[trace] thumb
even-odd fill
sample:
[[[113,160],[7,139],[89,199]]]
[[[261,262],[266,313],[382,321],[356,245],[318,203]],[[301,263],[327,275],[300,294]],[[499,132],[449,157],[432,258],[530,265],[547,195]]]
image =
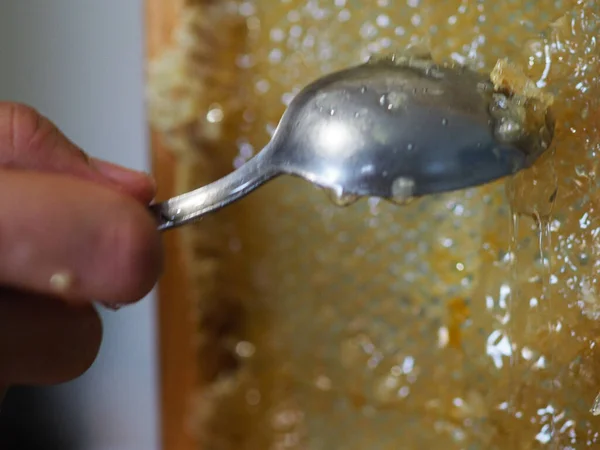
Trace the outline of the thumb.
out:
[[[15,103],[0,102],[0,167],[66,174],[101,184],[126,193],[144,203],[149,203],[154,197],[156,188],[153,179],[147,174],[131,170],[114,164],[89,157],[63,134],[53,123],[31,107]]]

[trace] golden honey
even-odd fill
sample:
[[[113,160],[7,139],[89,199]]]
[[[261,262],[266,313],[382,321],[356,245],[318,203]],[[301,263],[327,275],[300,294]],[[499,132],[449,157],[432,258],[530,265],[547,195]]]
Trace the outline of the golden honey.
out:
[[[401,51],[411,44],[427,47],[437,61],[452,61],[490,73],[501,59],[524,75],[511,81],[551,102],[557,126],[551,150],[531,169],[509,180],[477,188],[421,199],[400,207],[369,198],[347,208],[337,207],[307,181],[282,177],[182,233],[197,299],[198,363],[203,375],[190,417],[203,450],[323,449],[328,450],[398,449],[491,450],[600,448],[600,420],[593,405],[600,390],[600,231],[597,176],[600,138],[598,130],[600,4],[582,0],[268,0],[203,2],[188,0],[172,49],[152,64],[149,91],[151,119],[179,160],[181,191],[209,182],[243,164],[267,142],[284,109],[301,87],[322,74],[367,60],[368,56]]]

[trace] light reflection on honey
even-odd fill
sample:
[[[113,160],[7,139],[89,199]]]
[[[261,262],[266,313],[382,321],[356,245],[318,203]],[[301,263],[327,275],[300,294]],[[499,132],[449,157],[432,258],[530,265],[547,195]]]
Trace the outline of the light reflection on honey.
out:
[[[198,295],[204,320],[200,335],[200,364],[213,368],[200,392],[194,419],[204,449],[408,449],[579,449],[600,447],[600,420],[589,411],[600,388],[599,317],[600,259],[597,186],[600,54],[597,46],[600,6],[584,0],[399,0],[259,0],[210,4],[189,0],[188,33],[179,38],[190,56],[187,78],[161,82],[181,89],[178,96],[154,98],[154,121],[190,168],[215,178],[242,164],[265,144],[293,95],[314,77],[414,43],[428,46],[437,60],[453,60],[489,72],[500,57],[520,65],[537,85],[553,95],[557,127],[551,151],[533,168],[509,181],[424,199],[399,208],[373,199],[340,210],[306,182],[287,178],[277,180],[197,226],[187,237],[202,292]]]

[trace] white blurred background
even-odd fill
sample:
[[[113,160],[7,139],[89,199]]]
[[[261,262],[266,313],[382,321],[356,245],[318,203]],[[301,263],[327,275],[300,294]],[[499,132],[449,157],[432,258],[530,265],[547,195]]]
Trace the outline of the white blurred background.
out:
[[[149,162],[143,103],[144,14],[142,0],[0,0],[0,100],[15,100],[33,105],[59,125],[67,135],[91,154],[139,169],[148,169]],[[44,444],[22,442],[13,447],[22,450],[159,450],[158,383],[154,296],[137,305],[117,312],[104,312],[105,340],[97,362],[85,376],[74,382],[54,388],[16,391],[9,393],[5,410],[0,415],[0,422],[5,421],[3,432],[14,431],[17,439],[23,439],[32,433],[37,433],[37,440],[48,439]]]

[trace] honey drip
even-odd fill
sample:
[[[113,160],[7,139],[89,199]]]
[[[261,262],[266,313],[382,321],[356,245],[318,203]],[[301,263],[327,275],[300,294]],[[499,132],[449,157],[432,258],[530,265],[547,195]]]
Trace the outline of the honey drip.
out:
[[[511,218],[510,235],[511,275],[511,295],[509,303],[509,324],[511,339],[511,373],[509,377],[517,387],[524,371],[529,373],[533,370],[529,366],[532,352],[529,346],[520,344],[517,337],[524,333],[542,342],[546,340],[545,349],[544,366],[552,368],[555,364],[553,353],[558,350],[552,346],[551,336],[561,324],[552,305],[552,294],[550,290],[553,274],[550,224],[552,220],[552,212],[557,195],[558,183],[553,157],[546,156],[532,168],[515,176],[507,182],[506,189]],[[556,387],[556,380],[552,376],[539,380],[547,385],[547,391],[550,401],[545,408],[540,408],[543,425],[536,436],[536,440],[554,450],[560,449],[560,442],[556,430],[556,415],[557,407],[552,401]],[[539,284],[538,295],[534,296],[523,295],[521,291],[522,275],[520,271],[527,265],[535,264],[537,270],[525,282]],[[537,243],[537,255],[522,250],[519,245],[521,241],[520,224],[529,228]],[[520,410],[521,393],[517,391],[510,399],[508,410],[509,414],[519,417],[524,413]],[[520,444],[515,434],[511,446],[516,449]],[[523,261],[523,256],[534,256],[534,261],[528,260]]]

